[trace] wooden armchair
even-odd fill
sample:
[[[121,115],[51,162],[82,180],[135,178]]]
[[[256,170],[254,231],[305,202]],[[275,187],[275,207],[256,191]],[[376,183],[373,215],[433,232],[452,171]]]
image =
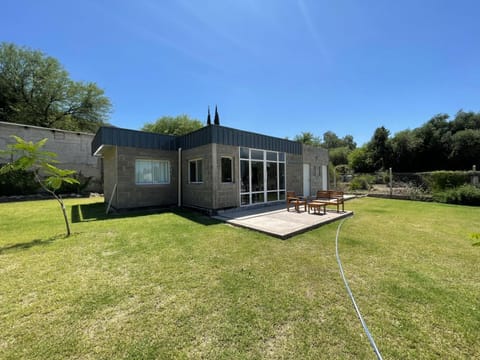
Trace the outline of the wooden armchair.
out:
[[[296,211],[299,212],[300,210],[300,206],[304,205],[304,211],[307,211],[307,201],[303,197],[299,196],[296,195],[294,191],[287,191],[286,196],[286,202],[287,210],[288,212],[290,208],[292,205],[294,206]]]

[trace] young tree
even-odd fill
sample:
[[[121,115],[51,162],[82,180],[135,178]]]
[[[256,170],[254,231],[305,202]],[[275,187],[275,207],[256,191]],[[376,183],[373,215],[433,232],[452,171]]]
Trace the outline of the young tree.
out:
[[[63,200],[60,195],[55,193],[63,183],[76,184],[80,183],[71,176],[76,172],[73,170],[62,170],[51,164],[58,163],[55,159],[57,154],[42,149],[48,139],[44,139],[34,143],[32,141],[28,142],[17,136],[13,135],[16,143],[8,145],[8,149],[0,152],[3,154],[10,155],[11,161],[0,168],[0,175],[10,171],[21,170],[29,170],[33,172],[35,180],[41,187],[45,191],[52,195],[58,202],[61,208],[65,222],[66,227],[67,237],[70,236],[71,232],[65,207]]]
[[[199,129],[203,127],[203,125],[201,121],[195,119],[191,119],[189,116],[184,114],[175,117],[169,116],[164,116],[160,118],[153,123],[145,123],[141,130],[144,131],[172,135],[184,135],[191,132]]]
[[[107,121],[111,108],[110,100],[104,95],[104,91],[94,83],[79,82],[71,80],[68,73],[56,59],[48,56],[41,52],[21,47],[8,43],[0,43],[0,121],[12,122],[45,127],[53,127],[68,130],[94,132]]]

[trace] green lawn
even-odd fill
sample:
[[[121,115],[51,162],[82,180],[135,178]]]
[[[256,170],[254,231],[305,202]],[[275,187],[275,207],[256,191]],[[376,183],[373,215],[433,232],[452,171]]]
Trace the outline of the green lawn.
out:
[[[244,229],[236,228],[187,211],[104,216],[103,205],[94,199],[71,199],[66,201],[73,221],[71,238],[64,238],[63,220],[56,201],[43,201],[0,204],[0,359],[233,359],[344,359],[375,358],[348,297],[335,258],[335,235],[338,222],[284,241]],[[480,246],[475,246],[471,234],[480,232],[480,208],[366,198],[346,202],[346,208],[356,214],[344,223],[340,236],[340,252],[345,272],[362,313],[385,359],[480,358]]]

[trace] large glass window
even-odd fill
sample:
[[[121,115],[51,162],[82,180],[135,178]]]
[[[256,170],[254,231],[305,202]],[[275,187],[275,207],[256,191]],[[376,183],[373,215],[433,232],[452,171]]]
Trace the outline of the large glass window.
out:
[[[202,183],[203,181],[203,163],[202,159],[197,159],[195,160],[190,160],[189,163],[189,182],[192,183]]]
[[[285,153],[246,148],[242,147],[240,150],[240,170],[241,186],[240,191],[241,201],[241,205],[247,205],[266,202],[284,200],[285,198]]]
[[[140,185],[149,184],[170,184],[170,165],[169,161],[165,160],[151,160],[137,159],[135,163],[135,180],[136,184]]]

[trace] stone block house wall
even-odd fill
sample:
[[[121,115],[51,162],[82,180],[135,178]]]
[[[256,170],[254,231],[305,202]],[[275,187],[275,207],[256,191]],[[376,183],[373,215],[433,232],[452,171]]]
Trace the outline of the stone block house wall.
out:
[[[290,154],[286,153],[286,191],[294,191],[297,195],[303,194],[303,160],[302,155],[294,154]]]
[[[240,204],[240,185],[239,176],[240,172],[239,153],[239,148],[235,146],[224,145],[220,144],[213,144],[215,157],[213,161],[213,171],[217,180],[217,186],[212,188],[213,202],[216,209],[236,207]],[[232,161],[232,182],[222,182],[221,175],[221,164],[222,158],[230,158]]]
[[[111,205],[115,208],[127,209],[132,208],[158,206],[166,206],[175,204],[177,199],[178,171],[176,153],[171,151],[167,151],[127,147],[116,147],[107,149],[105,160],[106,167],[104,168],[105,174],[106,188],[105,198],[107,202],[112,198]],[[137,159],[148,160],[155,160],[160,159],[169,161],[170,165],[170,184],[136,184],[135,173],[135,163]],[[116,183],[116,190],[112,197],[112,193]]]
[[[182,166],[182,196],[181,203],[186,206],[210,209],[220,209],[224,208],[237,207],[239,203],[239,199],[238,170],[239,166],[238,155],[238,147],[219,144],[213,143],[187,150],[181,152]],[[189,174],[189,163],[198,159],[203,161],[203,181],[199,183],[194,183],[190,181]],[[224,183],[221,180],[221,161],[222,157],[227,157],[232,159],[233,167],[233,177],[232,182]]]
[[[209,209],[213,209],[212,192],[212,183],[213,179],[212,162],[212,144],[208,144],[191,149],[183,150],[181,155],[182,161],[182,190],[181,188],[182,197],[181,201],[184,206],[196,207]],[[202,181],[196,182],[190,181],[189,176],[190,171],[189,167],[190,161],[198,161],[202,160]]]
[[[328,165],[329,161],[328,150],[322,149],[315,147],[307,145],[303,145],[303,164],[307,164],[309,166],[310,180],[310,187],[309,191],[310,195],[314,196],[318,190],[328,190]]]
[[[48,139],[43,150],[52,151],[58,155],[56,159],[60,162],[56,165],[61,168],[74,170],[86,177],[92,177],[86,191],[102,192],[103,185],[102,174],[102,162],[100,158],[91,155],[91,143],[95,135],[89,133],[77,132],[39,127],[14,123],[0,122],[0,149],[6,149],[7,145],[15,142],[10,135],[15,135],[20,137],[27,141],[37,142],[45,138]]]

